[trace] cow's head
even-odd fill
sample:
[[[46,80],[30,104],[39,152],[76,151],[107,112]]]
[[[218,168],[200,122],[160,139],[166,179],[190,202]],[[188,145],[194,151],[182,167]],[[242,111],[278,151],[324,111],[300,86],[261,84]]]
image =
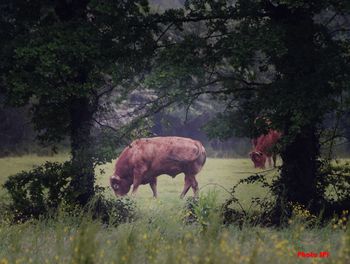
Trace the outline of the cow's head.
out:
[[[121,178],[117,175],[112,175],[110,178],[110,184],[116,196],[123,196],[127,194],[129,192],[131,184],[126,180]]]
[[[265,168],[266,156],[266,155],[259,151],[252,151],[254,152],[250,152],[249,155],[254,164],[255,168],[259,168],[263,169]]]

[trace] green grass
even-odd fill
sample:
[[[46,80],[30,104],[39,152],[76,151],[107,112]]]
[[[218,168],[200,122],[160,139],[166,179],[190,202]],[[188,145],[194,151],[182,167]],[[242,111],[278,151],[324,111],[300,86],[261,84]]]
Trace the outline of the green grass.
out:
[[[253,168],[250,160],[246,159],[212,159],[208,158],[206,163],[201,172],[196,176],[199,183],[200,192],[206,192],[211,189],[217,189],[219,194],[219,199],[221,201],[227,197],[228,193],[223,188],[229,191],[231,187],[241,179],[259,171]],[[158,177],[158,196],[161,201],[165,201],[173,203],[179,202],[179,196],[183,188],[184,182],[184,175],[180,174],[174,178],[166,175],[162,175]],[[237,196],[243,200],[243,203],[247,205],[247,202],[251,196],[251,194],[262,194],[262,190],[255,186],[245,186],[245,189],[239,188],[238,191]],[[103,186],[108,186],[109,176],[112,175],[114,166],[114,161],[113,164],[107,164],[101,167],[106,173],[97,177],[97,183]],[[148,199],[152,199],[152,191],[148,184],[140,186],[136,195],[137,200],[142,201],[142,202]],[[192,190],[189,190],[187,195],[193,195]]]
[[[175,207],[160,201],[152,200],[145,203],[139,219],[133,223],[122,224],[116,228],[104,226],[88,219],[80,220],[65,216],[52,220],[45,220],[11,226],[4,224],[0,226],[0,263],[199,263],[302,263],[349,263],[350,233],[339,229],[333,229],[332,226],[308,229],[302,224],[297,222],[288,228],[283,230],[255,227],[239,227],[232,225],[224,228],[216,221],[211,221],[205,232],[199,225],[185,225],[182,220],[182,212]],[[297,251],[315,252],[328,251],[331,255],[327,259],[303,259],[297,257]]]
[[[183,186],[183,174],[173,179],[169,176],[161,175],[158,183],[159,199],[154,200],[149,186],[141,186],[135,198],[138,208],[138,217],[135,222],[123,224],[117,227],[107,227],[86,218],[80,219],[62,214],[56,219],[47,219],[15,225],[0,222],[0,264],[11,263],[148,263],[303,263],[350,263],[350,232],[332,224],[322,227],[307,228],[301,217],[293,219],[289,228],[281,230],[277,229],[245,226],[241,228],[234,225],[223,227],[218,220],[218,215],[214,212],[210,215],[207,228],[194,224],[188,225],[183,222],[184,213],[182,209],[185,202],[178,198]],[[209,191],[216,188],[218,206],[227,195],[221,187],[215,187],[207,184],[218,184],[228,189],[240,179],[259,171],[254,169],[248,159],[209,159],[198,177],[202,195],[214,195]],[[12,158],[0,159],[0,181],[4,182],[9,175],[44,162],[45,157],[25,156],[20,158]],[[256,186],[241,186],[238,192],[238,197],[244,201],[244,205],[248,207],[250,197],[266,193]],[[331,257],[325,258],[302,259],[297,257],[297,251],[313,252],[328,251]],[[97,183],[104,186],[108,186],[108,178],[113,169],[114,162],[101,167],[106,173],[98,176]],[[60,155],[49,159],[60,161],[67,159],[67,155]]]
[[[219,194],[219,200],[222,201],[226,198],[228,194],[223,188],[229,191],[232,186],[239,180],[259,171],[253,168],[251,160],[245,159],[211,159],[209,158],[201,172],[196,176],[199,183],[200,192],[206,192],[211,189],[217,189]],[[0,158],[0,184],[4,183],[8,176],[24,170],[29,170],[36,166],[42,164],[46,161],[56,161],[61,162],[66,160],[70,157],[66,154],[61,154],[51,157],[41,157],[34,155],[29,155],[18,157]],[[166,175],[162,175],[158,177],[158,195],[160,200],[172,203],[178,203],[180,194],[182,190],[184,182],[184,175],[181,174],[174,178]],[[245,188],[239,187],[237,191],[237,197],[241,200],[244,205],[248,206],[251,197],[264,194],[263,190],[256,186],[244,186]],[[101,186],[109,186],[109,177],[113,172],[115,161],[111,162],[96,168],[97,179],[96,183]],[[138,190],[136,197],[139,202],[143,202],[152,199],[152,192],[149,185],[142,185]],[[192,190],[189,191],[187,195],[192,195]],[[101,169],[105,172],[101,175]],[[112,195],[112,190],[109,194]]]
[[[19,157],[10,157],[0,158],[0,185],[1,185],[5,182],[8,177],[9,176],[19,172],[29,170],[36,166],[40,165],[46,162],[47,161],[56,162],[54,161],[61,162],[66,161],[68,158],[68,154],[59,154],[51,157],[45,156],[30,155],[26,155]]]

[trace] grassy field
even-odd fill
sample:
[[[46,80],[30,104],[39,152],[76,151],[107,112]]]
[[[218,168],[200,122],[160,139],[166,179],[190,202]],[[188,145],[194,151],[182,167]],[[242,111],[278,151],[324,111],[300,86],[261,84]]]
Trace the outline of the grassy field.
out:
[[[160,176],[158,181],[159,199],[153,199],[150,186],[141,186],[135,198],[138,210],[138,216],[135,222],[123,224],[117,227],[107,227],[91,220],[72,217],[64,214],[53,220],[48,219],[16,225],[9,225],[0,221],[0,264],[11,263],[199,263],[338,263],[350,263],[350,232],[333,223],[321,228],[317,227],[308,228],[302,220],[303,215],[296,216],[290,223],[290,227],[283,230],[248,226],[239,227],[234,225],[224,227],[220,224],[216,213],[211,214],[206,228],[197,224],[185,224],[183,220],[184,214],[183,208],[185,201],[178,198],[183,186],[183,174],[173,179],[167,176]],[[246,159],[209,159],[198,177],[202,197],[214,196],[212,190],[216,188],[217,206],[228,196],[224,189],[230,189],[238,180],[259,171],[252,168],[251,162]],[[42,163],[48,158],[32,156],[0,159],[0,182],[3,183],[9,175]],[[243,202],[243,206],[249,206],[250,197],[265,194],[258,186],[241,186],[237,195]],[[112,173],[113,163],[97,168],[98,185],[108,186],[108,177]],[[297,256],[298,252],[328,252],[330,256],[323,258],[302,258]],[[67,159],[67,155],[60,155],[48,159],[60,161]],[[105,174],[99,174],[100,169],[105,170]]]
[[[202,171],[196,176],[202,193],[211,190],[217,190],[219,200],[222,201],[226,198],[228,194],[223,188],[229,191],[232,186],[240,179],[260,171],[253,168],[251,160],[245,159],[212,159],[208,158],[206,163]],[[29,170],[36,166],[42,164],[46,161],[55,161],[62,162],[69,158],[67,154],[61,154],[53,157],[39,157],[35,155],[28,155],[20,157],[10,157],[0,159],[0,184],[4,183],[8,176],[24,170]],[[159,200],[171,203],[180,203],[179,196],[182,190],[184,182],[184,175],[181,174],[174,178],[164,175],[158,177],[158,192]],[[111,162],[96,168],[97,180],[96,184],[104,187],[109,186],[109,177],[113,172],[115,161]],[[244,205],[248,205],[251,197],[259,194],[263,194],[263,190],[258,187],[252,186],[244,186],[244,188],[240,187],[237,191],[237,195]],[[139,188],[136,199],[140,204],[152,198],[152,192],[149,185],[143,185]],[[193,195],[190,189],[187,195]],[[274,173],[273,171],[270,174],[271,178]],[[114,195],[111,190],[109,195]],[[102,169],[105,173],[100,173]]]
[[[26,171],[31,169],[35,166],[41,165],[47,161],[54,162],[62,162],[67,160],[69,155],[65,154],[60,154],[51,157],[45,156],[30,155],[26,155],[21,157],[10,157],[0,158],[0,186],[4,183],[8,176],[9,176],[22,171]]]

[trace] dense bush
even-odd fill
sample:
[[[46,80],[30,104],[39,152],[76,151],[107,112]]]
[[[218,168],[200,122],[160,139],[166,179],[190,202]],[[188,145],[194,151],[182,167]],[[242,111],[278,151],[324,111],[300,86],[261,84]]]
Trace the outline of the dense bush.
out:
[[[239,181],[231,190],[230,196],[223,205],[223,215],[225,224],[234,223],[241,225],[244,224],[268,226],[279,224],[287,224],[289,219],[295,214],[295,210],[301,205],[297,203],[282,201],[277,199],[278,193],[283,188],[279,184],[279,177],[274,178],[270,184],[267,179],[265,174],[255,174]],[[307,208],[303,208],[304,212],[309,212],[312,219],[307,219],[310,224],[315,216],[320,221],[325,223],[336,215],[338,217],[342,215],[344,211],[350,209],[350,164],[336,162],[336,164],[324,160],[320,160],[321,167],[318,178],[317,187],[317,191],[322,200],[319,201],[321,208],[321,213],[320,217],[316,216]],[[243,184],[258,184],[267,189],[268,195],[264,199],[256,197],[252,198],[250,209],[245,210],[241,205],[235,195],[237,187]],[[280,219],[276,213],[276,208],[285,212],[286,219]]]
[[[10,176],[4,185],[8,192],[10,197],[10,203],[7,210],[11,213],[13,221],[24,221],[30,218],[38,218],[39,216],[54,212],[63,202],[68,203],[70,202],[73,194],[70,189],[70,182],[72,178],[72,171],[71,164],[67,162],[61,164],[59,163],[46,162],[45,164],[36,168],[28,172],[24,171],[14,175]]]
[[[337,161],[336,164],[328,164],[324,169],[324,173],[328,176],[325,179],[324,185],[326,188],[325,192],[326,192],[327,199],[331,202],[338,203],[350,203],[350,163],[348,162],[342,164]],[[348,204],[348,208],[350,208],[350,204]]]
[[[7,190],[9,195],[9,203],[2,206],[9,221],[14,222],[22,222],[33,218],[36,219],[42,216],[56,215],[59,210],[67,212],[72,215],[88,215],[95,219],[100,219],[103,223],[116,225],[120,223],[132,220],[135,216],[135,203],[131,200],[127,198],[121,199],[107,199],[104,194],[104,188],[96,187],[95,195],[83,209],[74,203],[75,194],[70,187],[70,183],[74,175],[74,171],[70,162],[60,163],[54,163],[48,162],[43,165],[27,172],[22,172],[9,177],[4,186]]]

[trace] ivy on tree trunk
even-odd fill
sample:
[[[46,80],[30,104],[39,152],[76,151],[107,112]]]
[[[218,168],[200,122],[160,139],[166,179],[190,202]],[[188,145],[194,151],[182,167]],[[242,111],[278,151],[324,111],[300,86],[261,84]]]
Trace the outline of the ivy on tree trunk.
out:
[[[85,205],[94,194],[94,184],[95,180],[93,158],[94,154],[93,154],[91,133],[92,125],[92,114],[88,98],[83,97],[81,98],[74,98],[70,100],[70,130],[71,152],[71,160],[74,173],[74,178],[72,179],[71,186],[75,196],[76,201],[81,205]]]
[[[280,154],[283,164],[281,168],[281,173],[279,178],[274,184],[274,188],[277,200],[275,207],[276,222],[280,222],[290,217],[291,213],[290,209],[292,204],[296,205],[297,204],[305,206],[315,213],[319,213],[323,208],[324,204],[322,194],[317,187],[318,185],[320,173],[320,163],[319,159],[320,151],[319,139],[317,135],[317,131],[316,127],[309,126],[301,129],[301,132],[294,136],[293,134],[294,140],[290,142],[281,150]]]

